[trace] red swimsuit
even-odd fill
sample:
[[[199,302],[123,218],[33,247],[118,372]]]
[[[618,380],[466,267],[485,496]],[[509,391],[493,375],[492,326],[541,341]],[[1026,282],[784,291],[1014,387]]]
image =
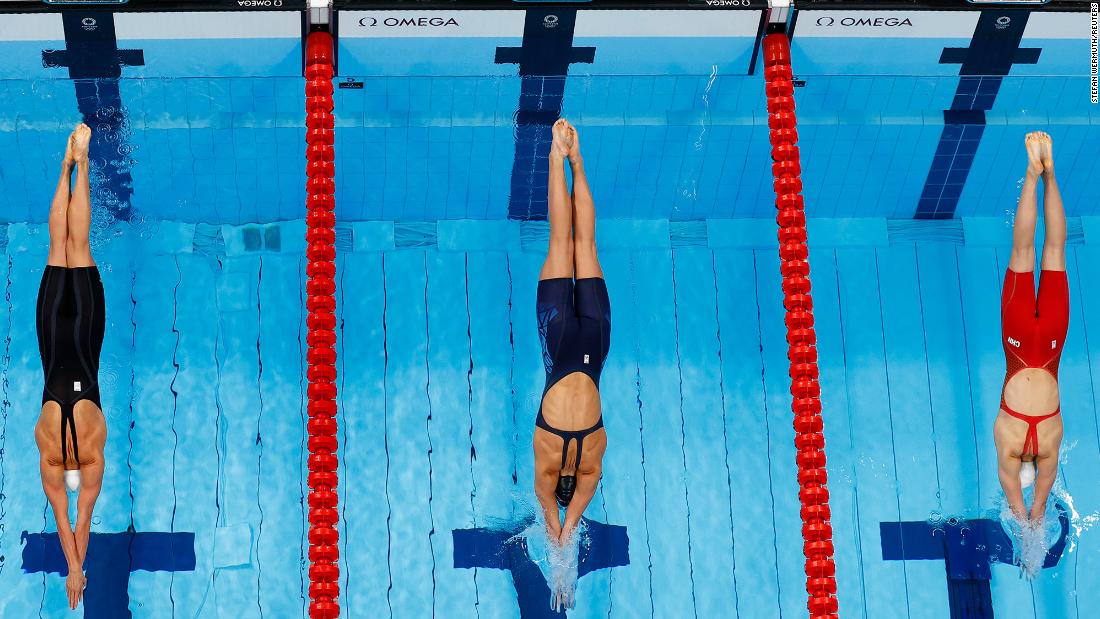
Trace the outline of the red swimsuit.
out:
[[[1007,367],[1005,383],[1025,368],[1036,368],[1046,370],[1057,380],[1058,365],[1068,327],[1069,311],[1068,281],[1065,271],[1041,270],[1037,299],[1034,286],[1033,272],[1019,273],[1007,270],[1002,296],[1002,335]],[[1003,388],[1000,407],[1009,415],[1029,424],[1021,455],[1038,454],[1038,438],[1037,427],[1039,423],[1060,413],[1060,407],[1047,415],[1027,415],[1010,409],[1005,402]]]

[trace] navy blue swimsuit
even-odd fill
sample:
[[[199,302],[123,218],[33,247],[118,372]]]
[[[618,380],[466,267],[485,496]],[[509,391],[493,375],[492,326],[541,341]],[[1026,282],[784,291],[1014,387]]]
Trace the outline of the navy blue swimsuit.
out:
[[[603,365],[609,351],[611,322],[609,299],[605,282],[602,278],[583,278],[575,281],[571,278],[553,278],[539,281],[537,293],[537,316],[546,375],[543,398],[555,384],[568,375],[579,372],[589,376],[598,389]],[[584,438],[603,427],[602,416],[591,428],[575,431],[567,431],[554,428],[545,421],[541,403],[534,425],[563,439],[562,468],[566,467],[569,442],[575,440],[577,444],[576,468],[579,467]],[[573,489],[568,487],[567,498],[563,497],[562,480],[567,486],[575,483],[575,476],[563,476],[559,483],[559,502],[567,504]]]

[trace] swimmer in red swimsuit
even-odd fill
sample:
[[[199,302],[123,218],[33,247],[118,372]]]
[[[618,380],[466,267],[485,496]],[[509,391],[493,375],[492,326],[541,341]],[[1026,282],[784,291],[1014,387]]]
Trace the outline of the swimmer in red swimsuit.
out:
[[[1009,505],[1016,517],[1037,524],[1042,522],[1047,500],[1056,477],[1063,427],[1060,411],[1057,372],[1069,320],[1069,298],[1065,258],[1066,224],[1062,201],[1055,178],[1050,135],[1042,132],[1031,132],[1025,138],[1028,166],[1014,223],[1013,248],[1002,294],[1002,342],[1005,351],[1007,367],[999,413],[993,427],[999,462],[999,477]],[[1043,204],[1046,234],[1042,253],[1038,292],[1036,296],[1033,273],[1035,264],[1034,232],[1037,221],[1037,184],[1041,176],[1044,186]],[[1025,462],[1033,462],[1035,469],[1035,496],[1030,512],[1024,505],[1020,472]]]

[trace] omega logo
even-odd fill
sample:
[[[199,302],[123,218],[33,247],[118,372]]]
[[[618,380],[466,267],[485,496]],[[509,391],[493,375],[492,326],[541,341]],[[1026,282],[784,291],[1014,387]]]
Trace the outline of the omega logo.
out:
[[[559,19],[556,15],[546,15],[543,20],[544,27],[549,29],[554,28],[558,25]]]
[[[843,27],[895,27],[908,26],[912,28],[913,24],[909,18],[883,17],[844,17],[839,20],[839,25]],[[823,16],[816,19],[816,25],[824,27],[830,27],[837,24],[837,19],[829,16]]]
[[[459,24],[455,18],[422,17],[414,18],[407,18],[390,17],[380,20],[375,17],[363,17],[358,21],[358,25],[362,27],[376,27],[380,25],[387,27],[436,27],[459,26]]]

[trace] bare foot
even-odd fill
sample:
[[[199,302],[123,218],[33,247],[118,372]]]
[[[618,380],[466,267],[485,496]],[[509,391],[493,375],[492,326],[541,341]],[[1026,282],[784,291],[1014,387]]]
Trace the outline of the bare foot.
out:
[[[1040,156],[1045,174],[1053,173],[1054,169],[1052,147],[1052,138],[1046,132],[1040,132],[1040,136],[1038,140],[1040,147]]]
[[[66,167],[71,167],[74,162],[73,145],[76,132],[76,129],[67,137],[65,153],[63,159],[63,165]]]
[[[566,120],[566,123],[569,137],[570,136],[571,145],[566,156],[574,163],[579,162],[581,158],[580,151],[578,134],[574,126]]]
[[[551,154],[556,154],[564,158],[568,156],[570,151],[573,146],[573,139],[568,130],[570,124],[563,118],[561,118],[552,125],[552,132],[553,140],[551,150]]]
[[[80,123],[73,132],[72,141],[72,152],[73,160],[78,164],[87,162],[88,158],[88,151],[91,135],[91,130],[85,123]]]
[[[1041,145],[1041,132],[1030,132],[1025,137],[1025,143],[1028,159],[1028,167],[1027,171],[1029,175],[1038,176],[1042,174],[1044,170],[1044,166],[1041,157],[1042,152]]]

